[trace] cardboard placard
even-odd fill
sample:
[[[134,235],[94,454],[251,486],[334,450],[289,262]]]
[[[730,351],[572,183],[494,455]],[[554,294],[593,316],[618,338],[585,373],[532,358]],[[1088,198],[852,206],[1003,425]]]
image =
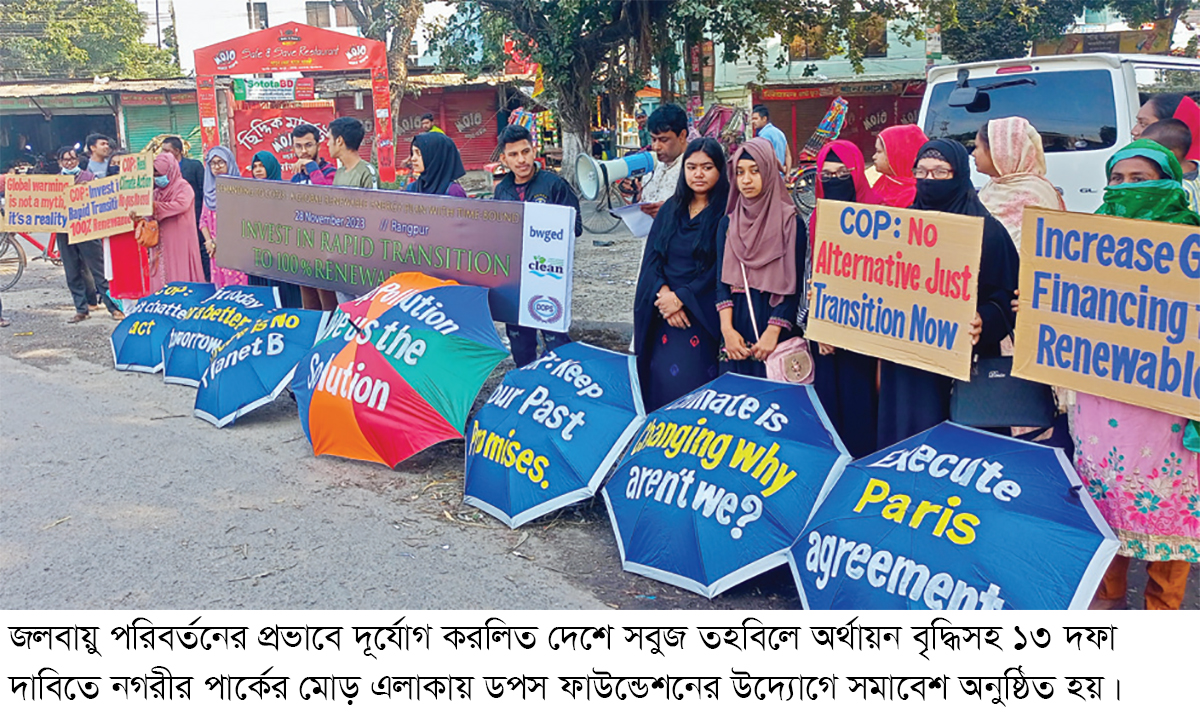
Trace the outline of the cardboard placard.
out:
[[[148,216],[153,210],[153,153],[146,152],[115,157],[113,161],[118,162],[120,172],[116,175],[68,187],[65,191],[68,220],[69,243],[73,244],[131,231],[133,226],[128,214],[132,208],[140,216]]]
[[[5,184],[5,210],[1,227],[4,231],[21,232],[49,232],[65,230],[67,225],[67,213],[64,190],[75,183],[75,177],[70,175],[7,174],[0,178]]]
[[[818,204],[812,263],[811,298],[806,336],[815,341],[959,379],[970,378],[972,346],[967,330],[976,313],[976,290],[982,245],[983,218],[822,200]]]
[[[1027,208],[1024,214],[1019,303],[1013,375],[1172,414],[1200,420],[1200,245],[1200,229],[1192,226]]]

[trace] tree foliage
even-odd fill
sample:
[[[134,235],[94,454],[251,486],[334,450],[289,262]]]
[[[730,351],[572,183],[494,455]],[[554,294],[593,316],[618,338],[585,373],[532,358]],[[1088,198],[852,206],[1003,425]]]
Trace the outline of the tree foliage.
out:
[[[943,51],[957,62],[968,62],[1025,57],[1033,40],[1059,36],[1071,26],[1084,7],[1082,0],[958,0],[955,18],[942,25]]]
[[[1132,27],[1162,19],[1166,19],[1174,23],[1188,10],[1196,7],[1197,3],[1192,0],[1107,0],[1107,6],[1118,13]]]
[[[142,42],[146,21],[132,0],[5,0],[0,6],[0,77],[9,80],[88,77],[97,75],[121,78],[174,77],[181,72],[170,52]]]
[[[425,0],[333,0],[333,5],[345,7],[354,19],[364,36],[387,44],[388,52],[389,77],[393,87],[393,93],[403,94],[407,83],[407,58],[410,45],[424,8]]]

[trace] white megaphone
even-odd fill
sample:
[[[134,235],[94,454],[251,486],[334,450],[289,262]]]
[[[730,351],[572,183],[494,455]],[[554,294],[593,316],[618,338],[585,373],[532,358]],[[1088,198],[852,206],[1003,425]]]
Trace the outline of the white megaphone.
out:
[[[626,178],[637,177],[653,172],[658,164],[654,152],[640,152],[609,161],[597,161],[589,155],[581,154],[576,161],[576,173],[581,193],[586,200],[594,200],[600,195],[603,188],[612,183]]]

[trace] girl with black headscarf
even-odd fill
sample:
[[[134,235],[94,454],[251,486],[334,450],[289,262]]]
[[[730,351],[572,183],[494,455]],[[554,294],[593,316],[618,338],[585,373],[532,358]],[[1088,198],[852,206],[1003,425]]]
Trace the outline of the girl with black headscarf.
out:
[[[724,215],[729,191],[724,152],[718,141],[708,138],[692,141],[686,149],[675,194],[661,206],[647,239],[635,296],[634,317],[634,345],[646,411],[656,410],[715,378],[721,332],[716,306],[717,256],[716,241],[717,227]]]
[[[457,182],[465,173],[460,154],[454,142],[444,134],[436,132],[427,132],[418,135],[413,139],[411,160],[414,172],[419,174],[417,180],[406,189],[411,192],[433,195],[443,195],[466,198],[467,194]]]
[[[1016,250],[1005,227],[990,214],[980,201],[971,183],[968,153],[962,145],[952,140],[938,139],[928,142],[920,149],[914,175],[917,181],[916,198],[911,208],[982,217],[984,221],[983,240],[977,285],[977,313],[969,332],[979,356],[1000,355],[1000,345],[1013,323],[1011,303],[1017,285],[1018,261]],[[880,445],[894,444],[948,419],[952,379],[904,365],[881,361],[878,441]]]
[[[303,308],[303,300],[300,286],[289,282],[248,274],[247,284],[251,286],[260,286],[275,287],[279,296],[280,308]],[[253,157],[251,165],[251,176],[256,179],[271,181],[282,181],[282,168],[279,162],[272,152],[264,150],[256,153]]]

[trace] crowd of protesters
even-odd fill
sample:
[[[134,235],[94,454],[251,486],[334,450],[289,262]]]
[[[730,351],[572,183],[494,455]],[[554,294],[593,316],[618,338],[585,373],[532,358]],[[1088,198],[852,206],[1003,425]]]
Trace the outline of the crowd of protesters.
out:
[[[755,107],[751,122],[757,133],[729,156],[713,138],[689,141],[686,112],[668,104],[639,120],[639,141],[657,154],[658,168],[643,187],[644,211],[655,218],[643,251],[633,308],[633,345],[647,412],[664,406],[725,372],[765,377],[767,361],[784,342],[804,336],[816,213],[801,215],[784,182],[792,154],[765,106]],[[817,156],[817,198],[951,213],[984,219],[975,315],[968,330],[976,356],[1009,355],[1015,322],[1022,216],[1026,206],[1064,210],[1063,198],[1047,178],[1043,143],[1036,127],[1020,116],[984,121],[974,140],[974,165],[991,180],[977,193],[971,182],[971,155],[961,143],[946,139],[928,140],[917,125],[892,126],[879,133],[872,162],[879,178],[868,180],[866,159],[855,144],[840,139],[827,143]],[[1055,391],[1068,435],[1059,435],[1101,512],[1120,538],[1120,550],[1092,603],[1095,608],[1124,607],[1130,560],[1149,561],[1146,608],[1180,608],[1190,564],[1200,560],[1200,501],[1196,425],[1176,416],[1095,396]],[[216,176],[248,174],[257,180],[280,181],[282,166],[271,152],[258,152],[249,167],[238,167],[231,149],[216,145],[198,163],[184,157],[179,139],[169,138],[154,162],[154,216],[162,237],[153,257],[151,289],[178,280],[279,287],[283,306],[329,310],[350,297],[221,268]],[[939,374],[812,342],[815,389],[833,425],[854,457],[862,457],[919,433],[949,418],[952,380]],[[1141,107],[1131,142],[1109,159],[1101,214],[1199,226],[1200,107],[1183,95],[1158,95]],[[319,156],[321,130],[308,124],[294,128],[292,182],[377,189],[377,170],[359,155],[365,128],[356,118],[341,117],[328,126],[328,161]],[[565,180],[539,167],[534,139],[522,126],[508,125],[499,133],[498,154],[508,172],[494,189],[495,200],[560,204],[576,208],[575,236],[582,235],[578,196]],[[456,145],[426,115],[406,161],[417,176],[408,192],[465,198],[463,162]],[[98,243],[71,244],[60,234],[58,240],[78,323],[103,304],[115,319],[124,316],[108,294]],[[57,154],[60,170],[82,182],[114,173],[112,139],[92,134],[83,157],[67,146]],[[565,334],[507,325],[506,333],[518,367],[571,339]],[[1177,478],[1156,479],[1165,462]]]

